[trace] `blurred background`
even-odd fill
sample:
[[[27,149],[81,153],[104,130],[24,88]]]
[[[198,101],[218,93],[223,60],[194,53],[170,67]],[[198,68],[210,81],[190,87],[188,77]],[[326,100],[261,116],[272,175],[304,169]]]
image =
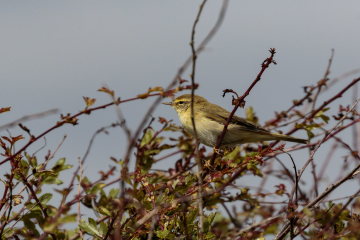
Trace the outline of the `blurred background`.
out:
[[[94,106],[98,106],[112,101],[107,94],[96,91],[104,85],[115,91],[116,97],[123,99],[132,98],[147,91],[149,87],[161,86],[166,88],[179,68],[191,53],[190,44],[191,29],[201,1],[51,1],[24,2],[2,1],[0,5],[0,107],[11,107],[11,111],[1,114],[0,126],[23,116],[58,108],[58,114],[23,123],[36,136],[57,123],[60,114],[77,113],[85,108],[84,96],[97,99]],[[196,78],[199,87],[195,93],[231,111],[231,95],[222,98],[222,89],[230,88],[241,94],[248,88],[260,70],[260,64],[268,57],[270,48],[276,48],[275,60],[278,64],[266,70],[261,80],[246,99],[246,107],[253,106],[261,124],[274,117],[274,112],[288,109],[292,104],[292,100],[303,97],[303,86],[317,83],[324,75],[331,53],[331,48],[335,50],[330,79],[360,68],[360,25],[359,16],[360,2],[326,1],[284,1],[268,2],[246,1],[230,1],[223,24],[218,32],[197,59]],[[78,167],[78,158],[83,156],[95,131],[118,120],[115,109],[111,107],[80,117],[78,126],[66,125],[46,135],[46,147],[37,153],[38,162],[42,162],[48,150],[54,151],[66,133],[67,137],[50,166],[59,158],[65,157],[67,162]],[[99,170],[108,171],[108,165],[113,165],[110,156],[120,159],[125,155],[126,139],[122,128],[110,129],[108,135],[102,133],[96,139],[84,166],[84,175],[97,181]],[[207,1],[196,29],[195,46],[205,37],[215,23],[221,7],[222,1]],[[138,100],[120,105],[129,128],[134,132],[146,111],[156,98],[144,100]],[[327,176],[329,180],[320,186],[320,191],[337,178],[330,173],[342,167],[345,151],[336,151],[328,168]],[[348,84],[359,73],[339,81],[333,88],[319,96],[317,106],[334,95]],[[160,115],[180,125],[176,112],[168,106],[160,105],[152,115],[157,119]],[[329,116],[337,113],[339,104],[345,105],[352,104],[353,90],[349,91],[333,103]],[[315,165],[320,166],[333,142],[329,140],[315,156]],[[178,155],[154,165],[158,169],[169,169],[182,156]],[[333,193],[333,197],[354,194],[346,191],[357,185],[357,181],[353,181]],[[292,154],[300,169],[308,158],[308,150]],[[28,141],[28,135],[16,126],[9,129],[13,136],[22,134],[27,138],[16,145],[17,150]],[[245,182],[238,181],[239,185],[251,187],[259,185],[260,178],[249,176]],[[30,155],[45,145],[45,140],[39,140],[28,149]],[[278,178],[270,178],[264,188],[274,192],[274,186],[280,183]],[[352,146],[352,134],[350,129],[338,135]],[[11,166],[7,163],[0,167],[1,179]],[[297,131],[296,137],[307,138],[306,131]],[[75,169],[67,171],[68,176],[60,175],[60,179],[69,179]],[[310,165],[303,178],[311,180]],[[286,156],[284,163],[292,170],[290,159]],[[245,117],[245,109],[238,109],[237,115]],[[189,80],[190,68],[182,77]],[[2,129],[1,137],[9,133]],[[161,125],[154,123],[154,130]],[[0,192],[5,188],[1,183]],[[133,171],[133,161],[129,171]],[[329,129],[336,123],[331,122]]]

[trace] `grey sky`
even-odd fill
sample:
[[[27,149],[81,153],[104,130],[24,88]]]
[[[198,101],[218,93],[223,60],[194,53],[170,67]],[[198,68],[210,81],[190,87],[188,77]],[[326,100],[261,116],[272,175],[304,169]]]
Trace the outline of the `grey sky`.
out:
[[[0,1],[0,99],[1,107],[11,106],[11,112],[1,114],[1,125],[25,115],[60,107],[62,113],[76,113],[86,106],[81,96],[96,98],[96,106],[110,101],[107,95],[96,91],[105,83],[123,99],[130,98],[147,91],[148,87],[167,86],[181,65],[191,52],[189,44],[191,29],[200,1],[45,1],[28,2]],[[360,1],[231,1],[223,24],[218,33],[199,57],[196,72],[196,81],[201,85],[196,93],[230,110],[230,96],[221,98],[222,89],[231,88],[242,94],[251,83],[259,71],[261,62],[269,56],[268,49],[274,46],[277,50],[275,57],[278,65],[270,67],[247,99],[247,106],[253,106],[262,123],[274,116],[274,111],[280,111],[289,107],[292,100],[303,96],[302,86],[316,83],[323,76],[333,47],[335,55],[331,71],[331,78],[360,67],[360,23],[359,19]],[[47,147],[36,155],[41,159],[48,149],[54,150],[65,133],[69,136],[54,158],[66,157],[68,162],[77,165],[77,158],[82,157],[94,132],[99,128],[117,121],[114,109],[110,108],[80,117],[78,126],[65,126],[47,135]],[[102,135],[98,137],[87,161],[85,175],[93,175],[111,164],[108,157],[122,158],[126,140],[121,129],[111,131],[109,136]],[[195,43],[199,43],[215,23],[222,1],[209,1],[205,7],[196,31]],[[136,101],[121,106],[130,128],[135,129],[147,108],[153,100],[145,101]],[[58,115],[24,123],[36,136],[51,126],[59,119]],[[160,105],[153,116],[164,116],[179,123],[175,110]],[[351,77],[344,80],[322,96],[318,103],[328,98],[350,81]],[[351,91],[332,106],[344,105],[351,104]],[[300,164],[306,162],[307,152],[297,155]],[[44,141],[40,141],[28,150],[34,152],[43,145]],[[163,168],[172,167],[177,158],[162,164]],[[13,135],[25,134],[16,127],[10,130]],[[305,132],[298,132],[296,137],[306,137]],[[244,112],[241,108],[236,115],[243,116]],[[351,138],[349,130],[343,137]],[[183,78],[190,79],[188,70]],[[18,150],[25,141],[16,146]],[[8,134],[3,130],[2,135]]]

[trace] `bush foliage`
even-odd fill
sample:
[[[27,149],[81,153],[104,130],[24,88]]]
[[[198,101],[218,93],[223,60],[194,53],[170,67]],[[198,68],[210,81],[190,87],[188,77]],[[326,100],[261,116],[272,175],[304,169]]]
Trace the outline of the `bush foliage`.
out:
[[[355,189],[352,196],[344,196],[342,203],[335,204],[327,199],[330,193],[357,176],[360,158],[356,149],[349,142],[338,137],[338,133],[350,129],[356,138],[357,132],[351,128],[360,121],[354,102],[346,106],[337,106],[335,101],[356,85],[360,77],[338,89],[336,94],[322,103],[317,103],[317,97],[334,84],[329,77],[331,60],[323,78],[311,86],[304,87],[304,97],[292,102],[287,110],[276,113],[274,118],[266,122],[264,127],[273,131],[279,131],[286,126],[291,128],[287,135],[300,131],[306,131],[310,143],[287,148],[278,142],[253,144],[245,144],[235,148],[209,152],[181,127],[165,117],[149,118],[150,114],[163,98],[173,98],[176,93],[187,90],[194,90],[199,86],[194,81],[196,57],[207,42],[194,49],[194,31],[201,12],[201,7],[193,28],[192,41],[192,81],[188,82],[180,77],[182,69],[169,87],[155,87],[131,99],[121,100],[114,91],[103,87],[99,90],[111,96],[113,101],[105,105],[94,107],[95,99],[84,97],[86,108],[74,115],[61,116],[52,128],[35,137],[23,123],[18,126],[30,137],[27,142],[24,136],[1,136],[0,141],[3,158],[0,163],[2,168],[9,167],[2,181],[4,188],[0,204],[0,239],[87,239],[91,237],[95,239],[261,239],[270,238],[281,239],[301,236],[305,239],[359,239],[360,218],[358,214],[360,203],[359,190]],[[112,168],[100,171],[98,181],[91,181],[82,173],[87,154],[79,161],[74,174],[70,173],[75,166],[67,164],[65,158],[58,159],[52,168],[47,164],[54,159],[55,150],[45,156],[46,162],[39,163],[37,154],[27,152],[28,147],[53,130],[68,124],[77,125],[81,116],[113,105],[118,106],[130,101],[149,101],[152,97],[157,99],[147,113],[138,129],[130,131],[121,115],[119,121],[96,131],[95,135],[120,126],[128,138],[128,145],[123,157],[119,160],[112,157]],[[315,171],[316,152],[327,141],[337,142],[347,153],[343,168],[338,170],[341,177],[322,192],[317,188],[325,173]],[[239,97],[235,91],[227,89],[223,93],[233,94],[234,112],[245,105],[244,99],[261,79],[266,69],[274,63],[275,49],[270,49],[271,56],[265,59],[258,75],[245,93]],[[262,179],[258,192],[236,185],[240,182],[248,181],[250,175]],[[153,164],[175,156],[181,156],[169,170],[153,170]],[[292,158],[291,152],[303,150],[309,153],[309,157],[303,166]],[[252,107],[246,107],[247,120],[258,124],[258,119]],[[274,189],[261,189],[271,175],[278,179]],[[98,218],[81,219],[81,212],[85,207],[92,210]],[[63,171],[67,171],[72,177],[69,185],[61,188]],[[278,159],[282,154],[292,161],[294,169],[288,168]],[[313,179],[301,179],[306,168],[312,168]],[[48,204],[55,192],[61,194],[56,206]],[[264,201],[269,196],[277,196],[285,201],[273,202]],[[56,186],[54,192],[43,192],[44,185]],[[273,161],[279,161],[283,169],[277,170],[272,168]],[[77,223],[75,230],[64,227],[65,223]],[[153,121],[157,121],[162,125],[157,130],[153,128]],[[6,114],[10,107],[0,108],[0,114]],[[135,169],[129,169],[129,161],[134,161]],[[334,148],[323,149],[332,155]],[[23,147],[14,152],[14,145]],[[115,180],[109,180],[109,176],[116,176]],[[313,185],[309,190],[304,184]],[[111,187],[110,191],[105,191],[104,187]],[[288,183],[293,187],[287,190]],[[91,138],[89,149],[93,146]],[[304,105],[309,108],[300,109]]]

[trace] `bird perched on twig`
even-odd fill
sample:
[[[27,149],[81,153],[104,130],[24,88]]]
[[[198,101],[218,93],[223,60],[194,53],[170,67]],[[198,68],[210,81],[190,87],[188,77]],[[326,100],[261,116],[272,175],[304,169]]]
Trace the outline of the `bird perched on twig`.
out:
[[[205,145],[212,147],[216,146],[218,138],[219,138],[223,130],[225,124],[230,114],[230,112],[219,106],[211,103],[201,96],[194,95],[194,118],[199,141]],[[233,115],[228,127],[228,129],[221,143],[220,148],[224,148],[226,147],[231,148],[237,145],[247,143],[276,140],[293,142],[306,144],[309,140],[302,139],[280,134],[273,133],[246,120],[235,115]],[[181,123],[185,130],[189,132],[193,137],[195,136],[191,118],[191,94],[185,94],[174,99],[172,102],[163,104],[172,106],[178,114]]]

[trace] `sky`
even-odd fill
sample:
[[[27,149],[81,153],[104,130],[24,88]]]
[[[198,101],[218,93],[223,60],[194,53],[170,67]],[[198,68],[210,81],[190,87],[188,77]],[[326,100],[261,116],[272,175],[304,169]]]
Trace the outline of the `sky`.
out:
[[[95,107],[112,101],[107,95],[96,90],[105,85],[115,91],[116,96],[126,100],[146,91],[150,87],[160,86],[166,87],[173,78],[179,68],[191,53],[190,44],[191,29],[201,1],[44,1],[28,2],[0,1],[0,107],[11,107],[11,111],[1,114],[0,126],[24,116],[56,108],[63,114],[80,112],[85,106],[83,96],[96,98]],[[323,77],[333,48],[335,52],[329,77],[333,78],[353,70],[360,68],[360,24],[359,17],[360,1],[283,1],[230,1],[222,26],[197,59],[196,80],[200,87],[195,93],[227,109],[232,110],[230,95],[221,98],[223,89],[230,88],[241,94],[248,88],[260,70],[260,65],[269,55],[269,48],[276,48],[275,59],[277,63],[266,70],[261,80],[246,99],[246,106],[253,107],[262,124],[274,116],[274,111],[280,111],[290,107],[293,99],[300,99],[303,95],[302,86],[314,84]],[[56,154],[55,160],[65,156],[67,163],[77,166],[78,158],[83,156],[95,131],[118,120],[115,109],[111,107],[79,118],[79,126],[67,125],[46,135],[46,146],[36,154],[40,162],[49,151],[54,151],[66,133],[67,138]],[[118,159],[123,157],[127,141],[122,129],[111,129],[108,135],[102,134],[98,136],[85,164],[85,174],[92,178],[101,170],[107,170],[112,156]],[[203,39],[215,23],[221,7],[221,1],[208,0],[196,29],[195,46]],[[143,101],[139,100],[120,105],[130,130],[135,130],[153,100]],[[24,123],[36,137],[59,121],[59,114]],[[320,96],[318,105],[335,94],[359,74],[341,80],[331,89]],[[156,117],[163,116],[180,125],[175,110],[161,104],[152,115]],[[332,114],[336,114],[338,104],[351,105],[352,90],[335,102]],[[172,167],[179,156],[175,156],[153,167],[165,169]],[[308,151],[293,154],[300,167],[308,159]],[[329,169],[341,166],[345,152],[334,154],[336,160],[330,164]],[[324,152],[319,152],[316,163],[320,166],[331,143],[326,143]],[[32,145],[27,152],[32,153],[44,146],[45,141],[41,140]],[[18,127],[8,129],[14,135],[25,134]],[[340,135],[351,144],[351,130]],[[271,189],[280,182],[271,178],[266,186]],[[260,180],[253,177],[240,184],[247,185]],[[306,131],[298,131],[294,136],[306,138]],[[10,165],[1,165],[0,176]],[[182,77],[190,80],[188,68]],[[329,176],[329,182],[323,183],[322,190],[330,183],[333,176]],[[25,144],[24,140],[16,145],[17,150]],[[244,110],[239,108],[237,115],[244,116]],[[347,193],[339,191],[334,196],[342,196]],[[0,134],[7,136],[8,132],[3,130]],[[310,176],[310,168],[303,177]],[[72,169],[65,178],[71,176]]]

